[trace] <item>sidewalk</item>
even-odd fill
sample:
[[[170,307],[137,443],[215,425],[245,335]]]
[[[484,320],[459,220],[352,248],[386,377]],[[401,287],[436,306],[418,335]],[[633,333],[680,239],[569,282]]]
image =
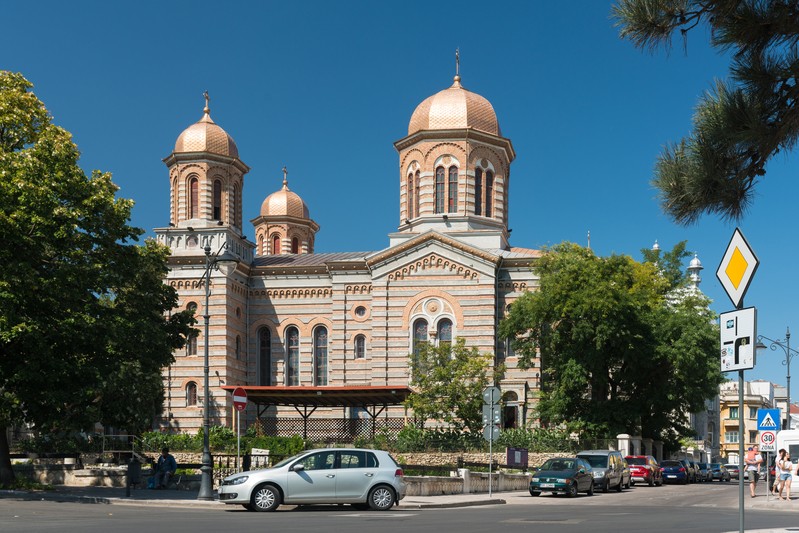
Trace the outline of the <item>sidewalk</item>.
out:
[[[0,490],[0,500],[23,500],[34,501],[39,500],[96,504],[102,504],[175,507],[218,509],[223,510],[231,507],[217,500],[209,501],[198,500],[196,491],[131,489],[130,496],[126,496],[126,489],[113,487],[91,487],[55,486],[53,491],[20,491]],[[529,498],[529,494],[523,491],[494,493],[490,496],[486,493],[427,496],[406,496],[400,503],[400,508],[411,509],[460,507],[482,505],[506,504],[506,497],[522,495]]]

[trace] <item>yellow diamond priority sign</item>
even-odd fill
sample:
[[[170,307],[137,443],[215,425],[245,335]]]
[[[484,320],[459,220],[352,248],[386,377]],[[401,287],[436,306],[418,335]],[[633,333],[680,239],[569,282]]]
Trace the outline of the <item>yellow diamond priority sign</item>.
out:
[[[721,283],[735,307],[739,307],[759,264],[759,261],[740,230],[736,228],[716,273],[717,277]]]

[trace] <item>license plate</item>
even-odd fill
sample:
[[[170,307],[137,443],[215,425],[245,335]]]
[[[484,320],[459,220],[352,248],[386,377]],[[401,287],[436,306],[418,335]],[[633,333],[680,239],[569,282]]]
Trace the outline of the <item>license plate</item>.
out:
[[[668,475],[665,477],[670,478],[675,478],[678,476],[674,475]]]
[[[542,488],[554,488],[556,484],[552,483],[541,483],[540,486]]]

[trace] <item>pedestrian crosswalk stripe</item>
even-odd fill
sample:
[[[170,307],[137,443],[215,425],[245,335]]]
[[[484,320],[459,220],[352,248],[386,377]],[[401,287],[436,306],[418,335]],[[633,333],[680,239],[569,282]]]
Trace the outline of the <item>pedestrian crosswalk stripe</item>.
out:
[[[766,413],[760,425],[761,428],[777,428],[777,425],[772,417],[770,413]]]

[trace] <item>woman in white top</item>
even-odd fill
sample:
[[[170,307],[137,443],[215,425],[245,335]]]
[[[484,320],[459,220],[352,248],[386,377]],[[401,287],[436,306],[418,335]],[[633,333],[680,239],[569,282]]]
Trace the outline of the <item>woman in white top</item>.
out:
[[[781,473],[780,477],[781,481],[779,492],[779,498],[790,501],[790,493],[792,480],[793,466],[789,453],[786,451],[778,465]],[[783,499],[783,490],[786,490],[786,497]]]

